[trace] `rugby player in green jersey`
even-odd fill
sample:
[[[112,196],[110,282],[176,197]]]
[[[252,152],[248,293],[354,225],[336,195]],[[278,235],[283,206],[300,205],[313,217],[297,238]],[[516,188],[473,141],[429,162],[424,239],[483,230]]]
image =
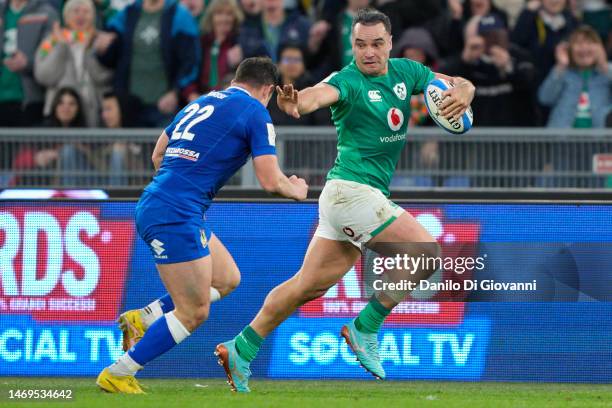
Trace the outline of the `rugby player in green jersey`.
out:
[[[319,199],[319,224],[307,251],[301,268],[297,274],[271,291],[261,309],[252,322],[232,340],[218,345],[215,352],[224,368],[233,391],[248,392],[249,367],[264,339],[300,306],[321,296],[347,273],[359,258],[364,245],[386,257],[402,254],[434,257],[439,254],[439,247],[434,238],[408,213],[388,199],[390,182],[405,141],[410,110],[410,96],[423,92],[427,84],[436,77],[444,78],[455,86],[444,93],[442,116],[459,119],[470,105],[476,89],[469,81],[435,73],[421,64],[407,59],[389,59],[392,46],[390,21],[386,15],[371,9],[361,9],[354,18],[352,41],[354,61],[343,69],[316,85],[298,92],[290,85],[278,90],[277,104],[286,113],[295,117],[331,106],[332,118],[338,133],[338,155]],[[378,354],[377,334],[385,318],[407,293],[382,291],[375,294],[356,318],[341,329],[342,334],[364,368],[382,380],[386,376]],[[421,269],[404,278],[414,280],[427,279],[435,270]],[[397,270],[386,273],[392,276]]]

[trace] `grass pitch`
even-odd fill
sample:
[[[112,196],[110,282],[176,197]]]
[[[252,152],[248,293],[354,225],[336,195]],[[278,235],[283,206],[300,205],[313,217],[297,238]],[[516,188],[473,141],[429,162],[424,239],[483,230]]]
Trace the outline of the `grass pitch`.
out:
[[[33,407],[142,408],[237,407],[328,408],[357,407],[380,408],[426,407],[467,407],[471,408],[532,407],[612,407],[612,385],[566,384],[488,383],[401,381],[279,381],[252,380],[251,394],[233,394],[223,379],[141,380],[141,384],[146,387],[147,395],[121,395],[104,393],[96,387],[93,378],[26,378],[0,377],[0,407]],[[10,400],[8,396],[11,389],[71,389],[73,397],[72,401],[32,400]]]

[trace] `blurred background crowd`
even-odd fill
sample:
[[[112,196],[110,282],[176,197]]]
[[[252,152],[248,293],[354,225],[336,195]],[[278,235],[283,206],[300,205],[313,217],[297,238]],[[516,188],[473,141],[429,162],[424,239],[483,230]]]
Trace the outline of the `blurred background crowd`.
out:
[[[0,126],[103,127],[163,127],[182,106],[202,93],[227,86],[236,66],[245,57],[267,55],[279,64],[283,83],[292,83],[300,89],[313,84],[352,61],[350,25],[356,9],[371,6],[384,12],[392,18],[394,46],[392,56],[415,59],[438,71],[471,79],[478,88],[473,106],[479,126],[605,127],[610,121],[610,80],[612,73],[608,68],[608,56],[612,55],[611,6],[602,0],[291,0],[70,0],[3,0],[0,4]],[[269,107],[276,125],[330,125],[329,112],[323,111],[296,121],[280,113],[274,102]],[[411,125],[430,125],[422,98],[414,97]]]
[[[603,128],[612,126],[611,102],[612,6],[605,0],[136,0],[0,0],[0,127],[116,128],[165,126],[182,106],[205,92],[227,87],[240,60],[253,56],[268,56],[279,65],[283,84],[293,83],[299,90],[316,83],[351,62],[351,20],[357,9],[370,6],[387,13],[393,24],[393,56],[418,60],[436,71],[467,78],[478,87],[473,105],[477,127]],[[45,168],[59,161],[65,169],[83,169],[83,157],[92,155],[82,145],[67,143],[36,150],[22,149],[9,153],[7,168]],[[275,125],[331,126],[329,109],[296,120],[280,112],[273,98],[269,107]],[[126,156],[140,154],[138,145],[116,143],[103,149],[104,162],[120,176]],[[410,126],[432,126],[422,96],[413,96]],[[419,159],[426,164],[428,156],[440,160],[436,143],[421,145]],[[63,184],[77,184],[68,177]]]

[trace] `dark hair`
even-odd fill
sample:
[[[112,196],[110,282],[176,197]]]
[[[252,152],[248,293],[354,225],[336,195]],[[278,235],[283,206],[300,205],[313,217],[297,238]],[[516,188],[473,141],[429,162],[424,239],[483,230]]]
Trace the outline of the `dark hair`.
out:
[[[388,34],[392,34],[392,28],[390,19],[387,15],[377,10],[370,8],[362,8],[357,11],[357,13],[353,19],[351,30],[354,30],[355,26],[359,23],[366,26],[372,26],[381,23],[383,24],[385,29]]]
[[[288,42],[279,46],[278,53],[277,58],[278,56],[278,61],[280,61],[281,57],[285,50],[290,49],[295,49],[300,51],[303,57],[305,57],[306,53],[304,47],[300,44],[296,42]]]
[[[120,127],[124,128],[129,127],[137,127],[137,122],[139,111],[140,113],[142,102],[136,97],[123,92],[108,91],[103,94],[103,100],[108,99],[116,99],[119,107],[120,119]]]
[[[56,115],[56,110],[61,101],[62,97],[65,95],[70,95],[76,100],[78,109],[74,118],[68,125],[68,127],[86,127],[85,117],[83,110],[83,106],[81,98],[77,91],[72,88],[68,87],[63,87],[58,90],[54,97],[51,105],[51,109],[49,119],[49,125],[52,127],[63,127],[62,123],[59,120]]]
[[[239,83],[243,83],[248,84],[254,87],[260,87],[266,85],[279,85],[279,70],[269,57],[252,57],[244,60],[238,66],[234,80]]]

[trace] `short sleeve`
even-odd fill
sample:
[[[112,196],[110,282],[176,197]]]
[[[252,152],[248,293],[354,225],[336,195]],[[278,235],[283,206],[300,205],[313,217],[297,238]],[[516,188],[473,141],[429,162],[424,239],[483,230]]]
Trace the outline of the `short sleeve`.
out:
[[[422,93],[425,89],[428,83],[432,81],[435,77],[434,73],[430,69],[424,65],[415,61],[404,59],[405,63],[406,69],[405,73],[409,75],[414,81],[414,87],[411,93],[414,95]]]
[[[344,102],[350,98],[350,81],[347,80],[347,76],[341,71],[339,72],[335,72],[331,74],[322,81],[321,82],[332,86],[338,90],[339,95],[338,102]]]
[[[175,115],[175,116],[171,123],[165,128],[165,132],[168,137],[170,138],[180,120],[185,116],[185,111],[187,107],[185,107]]]
[[[261,106],[256,106],[246,123],[246,133],[253,158],[262,155],[276,154],[275,142],[276,136],[272,120],[267,110]]]

